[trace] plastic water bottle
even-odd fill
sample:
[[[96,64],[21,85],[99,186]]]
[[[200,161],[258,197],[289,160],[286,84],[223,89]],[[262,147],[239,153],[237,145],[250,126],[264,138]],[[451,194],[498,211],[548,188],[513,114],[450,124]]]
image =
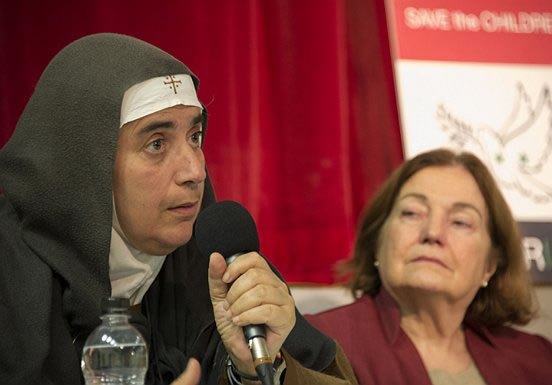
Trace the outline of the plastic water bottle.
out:
[[[116,298],[107,298],[102,301],[102,323],[90,334],[85,343],[81,363],[81,367],[86,385],[143,385],[148,366],[148,350],[144,339],[137,329],[128,322],[129,316],[127,312],[129,305],[128,299]]]

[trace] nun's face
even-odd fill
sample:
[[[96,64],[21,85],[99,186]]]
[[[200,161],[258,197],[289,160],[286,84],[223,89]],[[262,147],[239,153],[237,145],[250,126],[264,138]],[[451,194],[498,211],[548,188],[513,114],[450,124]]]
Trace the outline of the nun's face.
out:
[[[122,229],[130,244],[137,249],[152,255],[165,255],[188,242],[192,236],[193,226],[199,211],[203,194],[206,175],[204,154],[201,147],[202,135],[202,117],[201,108],[181,105],[165,109],[126,124],[121,128],[114,167],[113,188],[116,211]]]

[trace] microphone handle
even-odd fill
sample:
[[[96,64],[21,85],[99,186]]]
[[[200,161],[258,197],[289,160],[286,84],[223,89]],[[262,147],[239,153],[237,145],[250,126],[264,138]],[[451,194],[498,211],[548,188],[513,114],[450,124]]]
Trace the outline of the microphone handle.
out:
[[[253,359],[256,372],[263,385],[274,385],[273,368],[273,364],[267,347],[264,329],[265,329],[264,325],[249,325],[244,327],[244,334],[246,337]],[[262,335],[256,335],[251,338],[251,334],[260,334],[256,331],[262,331]]]
[[[255,325],[248,325],[243,328],[244,335],[248,342],[248,345],[251,352],[256,372],[262,384],[263,385],[274,385],[273,368],[273,364],[266,342],[266,335],[265,326],[261,324],[257,324]],[[225,259],[227,264],[228,265],[243,253],[237,253]]]

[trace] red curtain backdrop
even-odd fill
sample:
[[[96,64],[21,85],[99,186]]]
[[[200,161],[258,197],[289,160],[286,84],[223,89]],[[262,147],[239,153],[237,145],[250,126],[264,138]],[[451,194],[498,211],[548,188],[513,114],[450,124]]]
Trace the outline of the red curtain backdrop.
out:
[[[132,35],[159,46],[187,64],[201,79],[199,95],[209,111],[210,119],[205,145],[207,163],[219,199],[238,200],[250,210],[258,226],[262,251],[280,270],[290,283],[335,283],[332,267],[335,262],[349,257],[361,209],[374,190],[402,159],[402,154],[383,1],[351,0],[264,0],[94,1],[87,2],[61,1],[24,1],[3,2],[0,6],[0,146],[7,141],[42,71],[52,57],[66,44],[84,35],[99,32],[114,32]]]

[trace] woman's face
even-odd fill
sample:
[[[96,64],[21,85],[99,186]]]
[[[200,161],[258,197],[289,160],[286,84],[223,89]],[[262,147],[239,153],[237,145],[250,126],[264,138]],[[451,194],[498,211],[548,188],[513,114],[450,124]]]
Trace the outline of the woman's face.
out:
[[[454,301],[468,306],[483,283],[489,280],[496,267],[490,260],[491,241],[488,231],[488,211],[483,197],[476,182],[469,172],[459,166],[445,166],[441,167],[426,167],[415,174],[402,186],[393,208],[382,229],[381,242],[377,256],[382,283],[395,298],[407,298],[414,296],[431,294],[442,294],[447,301]]]

